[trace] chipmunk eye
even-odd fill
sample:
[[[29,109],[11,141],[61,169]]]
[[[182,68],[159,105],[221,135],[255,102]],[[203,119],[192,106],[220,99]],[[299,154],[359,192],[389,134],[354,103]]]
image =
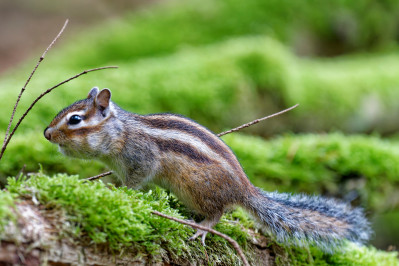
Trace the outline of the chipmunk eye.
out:
[[[71,116],[68,122],[68,124],[73,125],[75,125],[81,122],[82,118],[78,115],[74,115],[72,116]]]

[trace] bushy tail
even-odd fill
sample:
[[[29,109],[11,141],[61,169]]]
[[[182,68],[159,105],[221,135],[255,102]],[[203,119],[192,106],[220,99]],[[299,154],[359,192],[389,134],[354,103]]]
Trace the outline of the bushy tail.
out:
[[[315,245],[327,252],[332,252],[346,239],[360,244],[365,242],[369,239],[371,232],[369,224],[363,213],[362,209],[358,208],[352,208],[347,204],[331,199],[327,199],[322,197],[301,195],[293,195],[285,193],[278,193],[274,192],[270,193],[259,190],[255,196],[250,197],[248,204],[249,210],[260,219],[266,230],[276,236],[278,242],[293,243],[300,246],[309,245]]]

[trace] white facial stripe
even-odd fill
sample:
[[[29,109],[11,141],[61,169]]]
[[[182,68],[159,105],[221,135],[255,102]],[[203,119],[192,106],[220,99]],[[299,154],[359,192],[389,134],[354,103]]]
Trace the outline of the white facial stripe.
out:
[[[115,107],[112,105],[110,105],[110,108],[108,112],[107,113],[107,117],[103,117],[99,115],[97,115],[93,116],[88,119],[83,120],[77,124],[75,125],[68,125],[68,128],[71,129],[77,129],[83,127],[90,127],[95,126],[99,124],[111,114],[116,112]],[[87,112],[86,110],[82,111],[74,112],[72,113],[67,115],[65,119],[65,123],[69,124],[68,123],[69,119],[74,115],[84,116]]]
[[[54,128],[58,129],[64,124],[68,124],[68,122],[71,116],[76,115],[82,116],[87,112],[83,110],[84,111],[78,111],[68,114],[55,125]]]
[[[68,114],[67,113],[66,120],[69,121],[70,117],[72,117],[74,115],[84,116],[86,112],[86,110],[81,110],[83,111],[78,111]]]
[[[75,125],[68,125],[69,119],[74,115],[84,116],[87,112],[86,108],[85,110],[77,111],[68,114],[55,125],[54,128],[59,129],[63,124],[67,124],[69,129],[76,129],[82,127],[87,127],[94,126],[100,123],[104,118],[95,116],[91,118],[88,120],[83,120],[79,123]],[[116,113],[116,111],[115,107],[112,102],[110,102],[109,109],[107,116],[110,114]]]
[[[81,116],[81,117],[85,115],[86,111],[87,110],[83,110],[81,111],[72,112],[72,113],[66,115],[64,119],[65,119],[64,122],[65,123],[69,126],[67,127],[71,129],[76,129],[85,126],[86,122],[83,120],[79,123],[75,125],[72,125],[68,124],[68,123],[71,117],[75,115]]]

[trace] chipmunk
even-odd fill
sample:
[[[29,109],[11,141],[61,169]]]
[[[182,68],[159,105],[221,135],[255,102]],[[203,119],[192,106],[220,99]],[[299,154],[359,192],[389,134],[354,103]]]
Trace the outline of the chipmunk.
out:
[[[272,192],[266,192],[256,187],[250,182],[233,152],[223,141],[208,129],[185,117],[167,113],[144,115],[135,114],[124,110],[111,101],[111,93],[109,89],[92,88],[87,98],[76,102],[61,111],[44,131],[45,138],[58,145],[61,152],[68,156],[89,159],[98,159],[110,167],[127,187],[137,188],[146,183],[151,182],[171,191],[189,208],[206,217],[200,224],[210,228],[217,224],[226,209],[236,205],[241,206],[259,220],[264,230],[273,234],[279,242],[292,243],[299,245],[315,245],[327,252],[333,252],[345,239],[358,243],[363,243],[369,239],[370,229],[368,222],[359,208],[353,208],[342,202],[321,197]],[[193,240],[200,236],[204,245],[207,232],[199,230],[189,239]]]

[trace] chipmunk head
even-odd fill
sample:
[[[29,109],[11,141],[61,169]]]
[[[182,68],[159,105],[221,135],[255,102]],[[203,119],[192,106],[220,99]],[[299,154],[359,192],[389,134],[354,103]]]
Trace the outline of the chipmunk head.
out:
[[[104,89],[100,91],[96,87],[90,90],[87,98],[76,102],[59,112],[44,132],[44,137],[51,142],[59,145],[60,151],[66,155],[74,157],[87,158],[95,157],[103,153],[104,146],[103,144],[107,137],[103,129],[108,120],[113,116],[113,112],[112,103],[110,102],[111,94],[110,90]]]

